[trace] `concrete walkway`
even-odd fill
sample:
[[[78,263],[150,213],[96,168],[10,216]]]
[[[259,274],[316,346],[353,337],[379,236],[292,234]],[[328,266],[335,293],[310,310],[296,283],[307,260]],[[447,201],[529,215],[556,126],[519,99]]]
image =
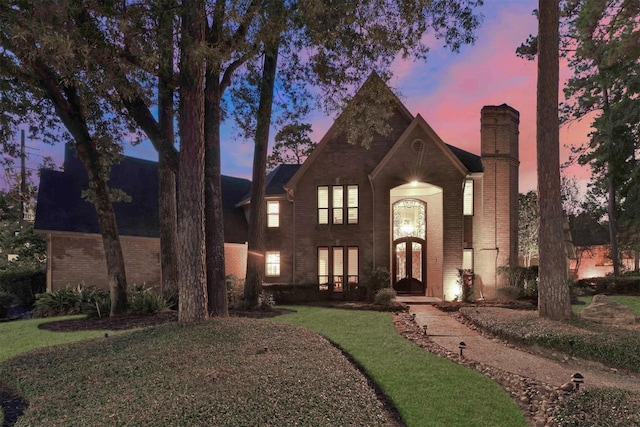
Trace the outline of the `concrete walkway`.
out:
[[[464,352],[464,357],[513,373],[534,379],[557,387],[569,381],[573,373],[580,372],[585,378],[584,386],[615,387],[635,391],[640,391],[640,376],[634,375],[617,374],[609,370],[599,369],[592,363],[571,359],[566,362],[560,362],[507,346],[498,340],[488,339],[458,321],[450,314],[441,311],[430,305],[410,305],[410,313],[415,314],[416,321],[420,327],[427,325],[427,331],[430,339],[437,344],[453,352],[459,352],[459,344],[462,340],[466,345]]]

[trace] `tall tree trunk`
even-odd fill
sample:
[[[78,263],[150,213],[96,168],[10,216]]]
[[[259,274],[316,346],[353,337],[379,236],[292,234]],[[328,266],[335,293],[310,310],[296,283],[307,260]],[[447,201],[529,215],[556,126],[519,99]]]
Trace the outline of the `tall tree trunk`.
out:
[[[228,316],[228,304],[225,277],[224,237],[224,226],[222,197],[220,151],[220,126],[221,118],[220,103],[221,97],[220,76],[217,70],[208,67],[206,79],[205,124],[205,178],[206,182],[205,193],[205,215],[207,267],[207,288],[209,299],[208,309],[211,316],[222,317]]]
[[[561,182],[560,177],[558,99],[559,65],[559,0],[539,0],[538,67],[537,102],[537,155],[539,223],[539,301],[538,308],[540,317],[554,319],[565,319],[571,316],[570,296],[567,280],[567,258],[564,245],[563,220],[561,201]]]
[[[84,115],[83,107],[78,94],[77,88],[65,85],[52,70],[40,61],[36,60],[32,64],[33,71],[40,78],[40,84],[64,125],[75,140],[78,157],[84,165],[88,175],[89,186],[93,193],[93,203],[95,207],[103,241],[111,301],[110,315],[122,314],[127,309],[127,287],[124,260],[121,248],[115,214],[111,200],[109,188],[105,179],[105,173],[97,146],[89,131]]]
[[[607,168],[608,188],[608,201],[607,210],[609,222],[610,249],[615,278],[620,275],[620,265],[618,243],[618,228],[616,212],[616,186],[613,171],[614,152],[615,148],[613,131],[611,121],[611,114],[609,100],[609,90],[604,82],[602,86],[603,108],[603,112],[606,118],[606,133],[609,155]],[[604,72],[600,71],[601,75]]]
[[[180,72],[180,105],[179,109],[180,127],[180,142],[181,146],[179,178],[180,186],[179,202],[180,210],[178,231],[180,268],[179,273],[179,323],[186,324],[207,318],[206,272],[205,268],[204,189],[204,61],[200,47],[204,40],[206,12],[204,0],[183,0],[183,7]]]
[[[265,273],[265,247],[264,240],[266,216],[265,199],[265,181],[269,136],[269,130],[271,122],[272,107],[278,56],[278,42],[266,48],[263,66],[263,73],[260,85],[260,97],[257,118],[254,152],[248,243],[247,273],[244,290],[244,298],[248,305],[252,307],[257,305],[259,295],[261,291]]]
[[[159,225],[160,231],[162,291],[163,295],[171,301],[175,303],[178,295],[178,251],[176,193],[176,181],[174,173],[163,156],[159,154]],[[165,0],[163,4],[163,9],[160,13],[158,34],[160,50],[160,66],[158,80],[158,119],[161,132],[165,139],[169,141],[174,141],[174,113],[173,106],[174,90],[169,83],[173,78],[174,52],[173,39],[174,19],[173,0]]]

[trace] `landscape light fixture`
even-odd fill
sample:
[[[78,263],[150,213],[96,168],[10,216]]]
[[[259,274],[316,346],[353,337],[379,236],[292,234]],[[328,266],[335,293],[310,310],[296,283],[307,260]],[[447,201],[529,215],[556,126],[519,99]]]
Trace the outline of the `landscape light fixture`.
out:
[[[460,352],[460,356],[463,356],[463,351],[466,347],[466,344],[462,341],[460,342],[458,347]]]
[[[584,377],[582,374],[578,373],[574,373],[571,378],[571,382],[573,382],[575,386],[576,391],[579,390],[580,384],[583,384],[584,382]]]

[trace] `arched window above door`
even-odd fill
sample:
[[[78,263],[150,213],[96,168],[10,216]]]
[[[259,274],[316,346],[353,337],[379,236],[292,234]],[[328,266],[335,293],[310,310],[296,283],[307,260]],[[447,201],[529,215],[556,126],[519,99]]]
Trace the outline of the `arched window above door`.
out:
[[[393,240],[405,237],[416,237],[422,239],[426,239],[425,230],[426,204],[422,201],[415,199],[403,199],[393,204]]]

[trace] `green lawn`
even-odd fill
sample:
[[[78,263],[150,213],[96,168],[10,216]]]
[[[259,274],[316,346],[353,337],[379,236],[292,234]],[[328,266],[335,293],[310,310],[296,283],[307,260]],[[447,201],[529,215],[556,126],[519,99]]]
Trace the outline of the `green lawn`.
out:
[[[391,314],[366,311],[355,311],[309,307],[288,307],[298,312],[275,318],[275,322],[284,322],[305,327],[329,339],[350,355],[380,387],[393,403],[408,426],[523,426],[527,424],[520,410],[507,393],[495,383],[479,373],[424,351],[399,335],[394,328]]]
[[[74,342],[104,336],[105,333],[113,334],[118,333],[113,331],[89,331],[67,332],[56,332],[40,329],[39,330],[38,325],[49,322],[83,317],[81,316],[65,316],[67,317],[44,318],[4,322],[0,323],[0,361],[1,361],[32,349],[66,343]]]
[[[608,297],[613,300],[628,306],[631,310],[636,316],[640,316],[640,296],[618,295],[613,295]],[[579,313],[580,312],[591,303],[593,296],[581,296],[577,298],[585,304],[576,305],[572,305],[572,308],[575,313]]]

